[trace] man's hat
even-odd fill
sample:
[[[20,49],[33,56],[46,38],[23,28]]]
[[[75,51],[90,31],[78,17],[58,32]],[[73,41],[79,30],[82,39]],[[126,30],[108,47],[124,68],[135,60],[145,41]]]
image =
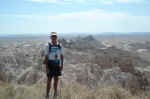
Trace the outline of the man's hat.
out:
[[[57,36],[57,33],[55,32],[51,32],[51,36]]]

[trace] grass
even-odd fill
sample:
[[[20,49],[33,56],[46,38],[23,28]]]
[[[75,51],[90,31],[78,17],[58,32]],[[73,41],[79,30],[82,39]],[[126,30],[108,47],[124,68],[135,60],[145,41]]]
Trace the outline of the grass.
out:
[[[138,94],[134,95],[131,94],[130,91],[127,90],[120,87],[116,85],[101,85],[99,86],[95,89],[90,89],[85,86],[81,85],[77,83],[69,83],[71,84],[64,85],[63,88],[59,89],[59,97],[58,95],[57,99],[150,99],[150,92],[139,92]],[[16,85],[8,84],[0,82],[0,99],[45,99],[45,84],[38,84],[30,86],[20,85]],[[53,93],[53,89],[51,92]]]

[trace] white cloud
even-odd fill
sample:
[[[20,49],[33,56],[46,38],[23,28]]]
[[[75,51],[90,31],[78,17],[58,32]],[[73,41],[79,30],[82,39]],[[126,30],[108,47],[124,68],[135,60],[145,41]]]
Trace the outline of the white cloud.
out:
[[[68,32],[78,31],[81,32],[118,32],[134,32],[136,31],[141,32],[146,31],[150,31],[150,27],[149,29],[150,23],[150,16],[136,16],[130,15],[126,13],[116,12],[111,12],[100,9],[96,9],[98,10],[95,10],[79,12],[68,13],[60,14],[53,16],[48,16],[49,21],[48,22],[49,26],[53,27],[54,31],[59,31],[57,30]]]
[[[60,14],[53,16],[49,16],[49,19],[53,19],[51,18],[58,19],[77,19],[90,20],[88,19],[93,20],[94,20],[106,18],[110,19],[111,18],[118,18],[126,16],[128,14],[117,12],[108,12],[102,9],[95,9],[97,10],[84,11],[76,12],[68,13]]]
[[[37,2],[42,2],[53,3],[57,3],[61,4],[61,3],[65,4],[74,3],[82,3],[88,1],[86,0],[32,0],[30,1]]]
[[[37,2],[43,2],[52,3],[65,4],[79,3],[102,3],[106,5],[112,5],[112,4],[117,2],[120,3],[140,3],[145,1],[143,0],[32,0],[30,1]]]
[[[113,3],[113,1],[104,1],[102,2],[106,5],[112,5]]]
[[[57,3],[59,1],[57,0],[31,0],[34,2],[46,2],[53,3]]]
[[[117,0],[118,2],[123,3],[140,3],[145,1],[143,0]]]
[[[67,32],[146,32],[150,31],[150,27],[149,29],[150,23],[150,16],[137,16],[131,15],[127,13],[119,12],[112,12],[101,9],[95,9],[97,10],[84,11],[68,13],[59,14],[55,15],[44,16],[32,15],[18,15],[8,16],[8,18],[11,18],[16,17],[16,22],[18,22],[19,23],[13,23],[13,26],[8,26],[8,28],[11,27],[13,27],[14,31],[19,29],[23,30],[27,32],[33,31],[34,32],[50,31]],[[0,15],[1,18],[7,16]],[[20,23],[21,19],[22,21],[22,23]],[[20,20],[17,19],[19,18]]]

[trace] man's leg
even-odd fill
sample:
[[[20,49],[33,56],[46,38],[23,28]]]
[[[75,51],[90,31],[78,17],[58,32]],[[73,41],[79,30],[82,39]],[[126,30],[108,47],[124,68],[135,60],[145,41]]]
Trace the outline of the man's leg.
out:
[[[49,96],[49,92],[51,87],[51,83],[52,77],[48,77],[47,81],[47,85],[46,96]]]
[[[59,78],[60,77],[56,76],[54,78],[54,96],[57,96],[57,89]]]

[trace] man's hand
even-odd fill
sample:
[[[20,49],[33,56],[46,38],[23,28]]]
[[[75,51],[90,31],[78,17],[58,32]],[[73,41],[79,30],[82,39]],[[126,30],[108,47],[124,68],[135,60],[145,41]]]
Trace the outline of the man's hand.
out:
[[[46,64],[46,73],[50,72],[49,71],[48,68],[48,64]]]
[[[48,73],[48,69],[46,67],[46,73]]]
[[[60,68],[61,72],[63,69],[63,65],[61,65]]]
[[[60,69],[62,72],[63,68],[64,60],[64,56],[62,54],[61,56],[61,65]]]
[[[43,62],[43,64],[48,64],[48,56],[45,56],[45,58]]]

